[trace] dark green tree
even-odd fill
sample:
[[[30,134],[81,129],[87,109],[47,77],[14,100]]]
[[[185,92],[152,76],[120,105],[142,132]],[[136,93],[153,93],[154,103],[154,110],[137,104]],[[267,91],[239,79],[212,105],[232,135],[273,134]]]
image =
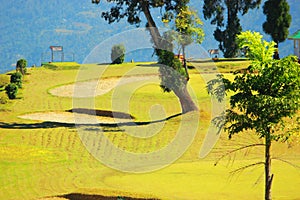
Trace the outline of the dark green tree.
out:
[[[238,52],[238,47],[236,39],[236,35],[240,33],[242,30],[238,16],[239,12],[243,15],[247,13],[249,9],[253,9],[259,6],[262,0],[204,0],[203,13],[205,19],[211,19],[211,24],[216,25],[217,27],[214,33],[214,38],[219,42],[219,46],[220,50],[224,53],[224,57],[235,57]],[[227,12],[227,19],[225,16],[225,12]],[[227,23],[224,30],[225,22]]]
[[[18,87],[15,83],[12,83],[8,84],[5,88],[7,96],[8,94],[9,99],[15,99],[18,91]]]
[[[139,14],[143,13],[147,21],[146,26],[151,36],[156,54],[158,56],[161,69],[160,68],[162,83],[161,81],[162,88],[166,91],[173,91],[181,103],[182,113],[193,111],[198,109],[188,92],[187,87],[187,78],[185,73],[182,78],[182,71],[183,67],[180,62],[180,68],[172,50],[171,41],[163,38],[157,27],[156,23],[151,13],[151,9],[155,8],[159,8],[163,19],[174,20],[174,17],[180,12],[183,7],[187,6],[188,0],[111,0],[107,1],[113,5],[110,10],[102,13],[102,17],[109,23],[117,22],[124,18],[127,19],[128,23],[139,26],[142,21],[142,16]],[[100,0],[92,0],[92,3],[100,4]],[[170,67],[168,69],[164,66]]]
[[[19,87],[17,88],[22,88],[22,74],[19,72],[15,72],[17,73],[13,73],[10,78],[10,83],[14,83]]]
[[[16,71],[22,73],[20,74],[25,75],[27,70],[26,68],[27,66],[27,60],[23,59],[21,59],[17,61],[16,67]]]
[[[256,165],[263,164],[265,168],[265,200],[271,200],[271,187],[274,175],[271,172],[271,146],[272,142],[277,141],[285,142],[290,138],[291,133],[287,128],[287,122],[286,118],[292,118],[300,110],[300,74],[299,65],[295,56],[289,56],[280,60],[271,59],[275,49],[275,42],[270,42],[262,41],[262,37],[259,33],[243,32],[238,37],[240,47],[248,49],[247,55],[252,60],[251,64],[243,74],[237,74],[233,81],[232,81],[221,76],[221,79],[216,79],[208,83],[208,89],[211,94],[215,95],[222,100],[227,92],[235,93],[230,98],[230,108],[226,110],[226,115],[220,117],[213,120],[220,126],[223,126],[229,134],[229,138],[238,133],[248,130],[252,130],[257,134],[259,138],[264,138],[265,155],[264,162],[260,162],[241,168],[242,169]],[[262,146],[262,144],[245,146],[244,148],[256,146]]]
[[[284,40],[288,37],[290,24],[291,22],[290,8],[288,2],[285,0],[269,0],[267,1],[266,1],[263,7],[263,12],[266,16],[266,22],[263,23],[263,29],[265,33],[269,34],[276,43],[277,47],[280,42],[286,41]]]
[[[124,62],[125,58],[125,46],[122,44],[118,44],[113,46],[111,52],[111,56],[112,64],[120,64]]]

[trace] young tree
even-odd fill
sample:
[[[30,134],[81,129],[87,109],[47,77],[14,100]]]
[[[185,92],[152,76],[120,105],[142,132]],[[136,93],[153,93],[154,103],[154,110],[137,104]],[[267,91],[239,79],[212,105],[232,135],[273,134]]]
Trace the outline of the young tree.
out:
[[[221,79],[216,79],[208,83],[208,89],[211,94],[215,95],[221,100],[227,92],[235,92],[230,98],[230,108],[226,110],[226,115],[214,120],[221,126],[225,125],[224,128],[229,134],[229,138],[236,134],[246,130],[254,130],[259,138],[264,138],[265,154],[265,162],[260,162],[256,164],[264,164],[265,170],[265,200],[271,199],[271,187],[274,174],[271,173],[271,145],[273,141],[285,141],[291,136],[289,131],[283,132],[287,116],[291,118],[296,114],[300,107],[300,72],[296,57],[289,56],[280,60],[271,59],[275,49],[275,42],[270,42],[262,41],[262,36],[258,33],[253,33],[248,31],[238,35],[238,40],[240,47],[248,49],[247,53],[252,62],[247,71],[242,74],[237,74],[233,82],[221,76]],[[219,83],[224,82],[224,87],[220,88]],[[218,121],[222,119],[225,121]]]
[[[179,33],[178,37],[176,37],[177,41],[181,46],[181,48],[183,56],[183,64],[187,75],[187,79],[189,79],[189,76],[187,68],[185,48],[193,42],[195,42],[199,44],[201,44],[204,38],[204,32],[202,28],[203,23],[198,16],[196,12],[191,10],[188,6],[184,6],[180,11],[175,18],[175,28],[178,33]]]
[[[290,24],[291,22],[290,8],[288,2],[285,0],[270,0],[266,1],[263,7],[263,12],[266,16],[266,22],[263,23],[263,29],[265,33],[269,34],[276,43],[278,48],[279,43],[284,41],[288,37]]]
[[[125,58],[125,46],[122,44],[118,44],[113,46],[111,52],[111,56],[112,64],[122,64],[124,62]]]
[[[26,68],[27,66],[27,60],[23,59],[19,59],[21,60],[18,60],[16,66],[16,70],[17,72],[21,72],[22,75],[25,75],[27,70]]]
[[[184,6],[186,6],[189,0],[111,0],[107,1],[113,4],[110,10],[102,13],[102,17],[109,23],[117,22],[123,18],[127,19],[128,23],[137,25],[138,26],[141,22],[141,18],[140,13],[143,13],[147,21],[146,26],[149,31],[153,41],[156,54],[159,58],[160,63],[162,68],[165,63],[171,69],[167,70],[163,69],[161,71],[166,73],[161,74],[162,80],[162,85],[165,91],[173,91],[178,98],[181,104],[182,112],[184,113],[196,110],[198,109],[188,92],[187,87],[187,79],[180,76],[174,76],[173,71],[177,70],[179,75],[181,75],[182,68],[177,66],[177,62],[178,63],[174,57],[174,52],[165,52],[170,50],[170,41],[163,39],[158,29],[150,10],[153,8],[160,8],[162,16],[176,16]],[[92,0],[92,3],[100,4],[100,0]],[[169,85],[164,85],[165,82],[170,83],[174,83]],[[166,60],[171,61],[166,63]]]
[[[224,53],[224,57],[235,57],[238,51],[238,47],[236,39],[236,35],[240,33],[242,30],[238,16],[239,12],[243,15],[247,13],[249,9],[253,9],[259,6],[262,0],[204,0],[203,13],[205,19],[211,19],[211,24],[216,25],[217,27],[214,33],[215,39],[219,42],[219,46],[220,50]],[[227,21],[226,29],[222,30],[224,26],[224,21]],[[227,11],[227,20],[225,20],[224,12]]]

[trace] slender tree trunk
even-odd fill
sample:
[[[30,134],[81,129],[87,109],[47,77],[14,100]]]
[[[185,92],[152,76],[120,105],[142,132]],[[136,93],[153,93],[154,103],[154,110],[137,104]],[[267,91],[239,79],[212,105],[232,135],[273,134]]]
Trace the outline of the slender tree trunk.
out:
[[[148,1],[141,0],[142,10],[147,20],[149,28],[150,33],[154,43],[156,49],[160,49],[165,50],[164,45],[161,36],[150,12],[149,7]],[[186,85],[183,86],[177,89],[172,90],[179,99],[181,105],[182,111],[182,113],[185,113],[198,110],[197,106],[196,105],[193,101],[189,93],[188,92]]]
[[[273,173],[271,176],[271,157],[270,153],[271,145],[270,131],[269,130],[265,138],[265,200],[271,200],[271,188],[273,177]]]
[[[188,81],[190,77],[189,78],[188,68],[187,70],[186,56],[185,51],[185,47],[183,44],[182,48],[183,52],[183,64],[185,71],[187,75],[187,81]]]

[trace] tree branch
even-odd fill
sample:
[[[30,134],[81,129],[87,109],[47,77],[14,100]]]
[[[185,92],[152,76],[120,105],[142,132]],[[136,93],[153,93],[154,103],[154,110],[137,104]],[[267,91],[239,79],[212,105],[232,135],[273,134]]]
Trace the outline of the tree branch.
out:
[[[259,144],[253,144],[244,146],[230,151],[218,158],[214,165],[215,167],[219,162],[220,160],[229,155],[235,152],[248,148],[259,146],[265,146],[265,144],[257,143]]]
[[[288,161],[284,160],[280,158],[275,158],[277,157],[273,158],[272,159],[280,161],[288,164],[292,166],[292,167],[299,168],[300,170],[300,166],[294,164]]]
[[[265,165],[265,162],[261,162],[263,161],[259,162],[247,165],[243,167],[237,169],[230,172],[232,174],[234,174],[241,171],[246,169],[252,167],[259,165],[263,165],[261,164]]]

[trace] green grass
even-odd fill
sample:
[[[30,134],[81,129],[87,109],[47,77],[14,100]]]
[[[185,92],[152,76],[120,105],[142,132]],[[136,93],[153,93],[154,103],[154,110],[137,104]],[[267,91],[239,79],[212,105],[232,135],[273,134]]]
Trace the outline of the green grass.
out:
[[[56,70],[69,70],[78,69],[80,66],[81,65],[75,62],[50,62],[48,63],[43,63],[42,66],[49,69]]]
[[[242,145],[261,141],[252,133],[244,133],[235,137],[230,142],[224,133],[212,152],[204,159],[199,159],[198,155],[211,118],[210,98],[207,94],[203,78],[213,77],[214,67],[225,73],[227,77],[234,77],[229,72],[247,67],[247,61],[222,61],[214,63],[202,62],[196,62],[197,68],[190,70],[191,74],[190,85],[194,92],[200,109],[200,121],[196,136],[192,144],[179,160],[169,166],[157,171],[139,174],[124,173],[107,167],[95,159],[86,149],[82,143],[77,128],[63,124],[46,123],[18,118],[21,114],[40,112],[70,110],[73,106],[72,99],[53,96],[48,93],[50,88],[79,81],[84,81],[98,78],[100,73],[103,78],[114,77],[121,77],[125,75],[139,75],[145,72],[152,74],[158,73],[158,69],[154,63],[126,63],[122,65],[84,65],[80,68],[86,73],[79,75],[77,69],[61,66],[59,71],[43,67],[28,69],[29,75],[25,76],[23,87],[19,94],[18,99],[0,106],[0,199],[34,199],[71,193],[77,193],[122,196],[145,197],[155,197],[163,199],[263,199],[263,166],[258,166],[233,175],[230,171],[254,162],[263,161],[263,149],[259,147],[233,155],[220,161],[218,165],[214,166],[215,161],[226,152]],[[171,93],[163,93],[158,84],[152,84],[138,88],[132,95],[128,104],[128,112],[136,117],[136,122],[144,122],[174,115],[181,111],[176,96]],[[115,145],[121,149],[137,153],[145,153],[157,150],[167,145],[174,137],[181,121],[181,115],[167,121],[160,133],[150,138],[136,138],[127,134],[129,127],[92,127],[106,130],[105,136]],[[298,169],[278,160],[273,160],[274,184],[272,190],[274,199],[295,199],[299,198],[300,173]],[[296,143],[289,148],[287,144],[273,144],[273,155],[296,165],[300,165],[300,145]],[[95,98],[95,109],[110,110],[114,107],[111,99],[116,89],[106,94]],[[131,89],[135,87],[135,82],[118,87],[118,92],[125,95]],[[163,117],[160,112],[154,112],[152,118],[149,112],[156,104],[163,105],[165,113]],[[85,140],[93,142],[97,136],[86,130]],[[103,143],[95,143],[95,148],[100,147]]]

